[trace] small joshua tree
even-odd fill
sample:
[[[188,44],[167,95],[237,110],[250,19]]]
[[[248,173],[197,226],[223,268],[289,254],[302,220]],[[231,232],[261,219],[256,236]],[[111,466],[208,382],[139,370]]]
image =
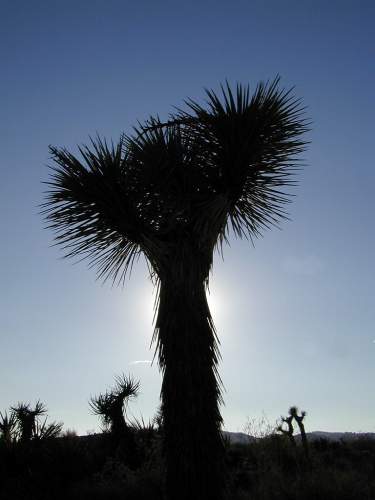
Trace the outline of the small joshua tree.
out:
[[[109,391],[96,397],[92,397],[89,404],[94,414],[99,416],[103,422],[104,429],[109,429],[112,434],[118,436],[122,436],[128,428],[125,417],[127,406],[130,400],[137,397],[140,385],[139,381],[135,381],[131,376],[122,375],[115,378],[116,384],[115,388]]]
[[[18,435],[21,442],[27,442],[33,439],[43,440],[45,439],[58,437],[62,431],[63,424],[54,422],[47,424],[47,418],[45,418],[43,422],[39,418],[47,413],[46,405],[38,400],[33,410],[29,404],[19,402],[17,406],[11,408],[12,413],[11,415],[14,420]]]
[[[298,426],[300,431],[302,443],[306,456],[308,456],[308,443],[304,425],[303,422],[304,419],[307,414],[304,410],[303,412],[302,410],[301,415],[298,415],[298,409],[296,406],[292,406],[289,410],[289,414],[291,418],[294,418],[297,423]]]
[[[10,408],[14,413],[18,428],[20,436],[20,440],[23,442],[29,441],[35,436],[36,432],[37,418],[45,414],[46,414],[47,410],[44,404],[38,400],[33,410],[29,404],[19,402],[17,406]]]
[[[114,388],[96,397],[92,397],[89,403],[92,411],[96,415],[100,417],[103,424],[104,430],[109,430],[112,437],[116,445],[124,443],[124,451],[126,451],[126,460],[129,466],[135,466],[138,460],[135,439],[131,428],[126,421],[126,412],[129,401],[138,395],[140,383],[130,376],[126,376],[123,374],[115,378],[116,384]]]

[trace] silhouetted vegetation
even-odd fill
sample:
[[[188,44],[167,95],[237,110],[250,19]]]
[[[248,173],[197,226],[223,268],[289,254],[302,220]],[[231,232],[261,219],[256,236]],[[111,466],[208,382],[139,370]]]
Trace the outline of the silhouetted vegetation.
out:
[[[45,405],[38,400],[33,409],[29,403],[19,403],[15,406],[10,408],[10,414],[6,410],[3,415],[0,411],[0,437],[3,444],[10,446],[16,442],[20,442],[24,443],[37,440],[44,440],[59,436],[61,432],[63,424],[54,422],[47,424],[47,416],[42,421],[42,417],[47,413],[47,409]]]
[[[24,500],[93,500],[161,500],[165,498],[164,459],[161,444],[160,430],[151,423],[144,424],[142,419],[130,425],[135,439],[138,460],[136,466],[131,467],[127,462],[128,453],[121,438],[115,446],[110,431],[86,436],[77,436],[71,431],[60,436],[42,440],[9,439],[10,417],[3,415],[1,420],[0,449],[0,497],[5,499]],[[352,442],[317,440],[310,442],[309,462],[305,460],[304,448],[300,442],[293,446],[287,436],[273,434],[252,440],[247,444],[232,445],[225,440],[225,468],[227,476],[227,500],[373,500],[375,496],[375,440],[359,438]]]
[[[299,428],[300,433],[303,447],[305,452],[306,457],[308,457],[309,453],[308,441],[307,440],[304,424],[303,422],[306,416],[306,412],[304,411],[301,412],[301,415],[298,415],[298,409],[296,406],[292,406],[289,410],[289,415],[296,421]]]
[[[127,406],[130,400],[137,397],[140,385],[139,381],[135,381],[133,377],[123,375],[116,378],[116,386],[109,391],[96,397],[91,398],[90,405],[93,413],[100,416],[105,430],[109,429],[114,436],[122,435],[128,426],[126,420],[126,412]]]
[[[237,237],[247,237],[251,240],[286,216],[283,205],[290,200],[282,188],[292,185],[291,177],[299,163],[296,156],[304,150],[306,143],[302,138],[307,129],[300,102],[288,91],[278,88],[279,78],[270,83],[260,83],[251,96],[249,88],[238,85],[234,93],[228,84],[222,88],[222,98],[211,90],[207,92],[207,103],[205,107],[191,100],[186,101],[186,111],[179,110],[164,123],[157,117],[152,117],[137,128],[132,136],[123,135],[116,146],[98,138],[90,147],[80,147],[81,159],[64,149],[51,146],[50,150],[55,163],[44,208],[48,225],[57,232],[56,241],[65,248],[69,257],[87,257],[98,269],[99,277],[121,283],[140,253],[146,257],[151,277],[158,288],[158,309],[154,336],[163,377],[161,393],[163,413],[163,439],[166,464],[166,485],[168,500],[205,500],[209,497],[221,500],[225,487],[224,444],[220,433],[222,422],[220,413],[221,387],[218,372],[219,351],[215,328],[206,297],[214,250],[228,241],[230,230]]]
[[[135,444],[134,431],[129,425],[126,420],[126,410],[130,400],[134,398],[138,395],[139,387],[139,381],[135,381],[134,377],[122,375],[116,378],[116,386],[104,394],[91,398],[90,402],[90,406],[94,414],[99,415],[104,426],[104,431],[109,430],[112,440],[117,448],[120,442],[124,445],[118,449],[126,450],[126,464],[134,467],[137,463],[138,459],[137,454],[137,449]]]
[[[301,411],[301,415],[298,415],[298,408],[295,406],[291,406],[288,412],[289,413],[288,417],[281,417],[282,424],[278,426],[276,430],[281,433],[288,437],[292,445],[296,446],[294,435],[293,419],[297,424],[300,432],[300,436],[306,459],[309,457],[309,447],[305,430],[304,424],[303,422],[307,414],[305,411]],[[283,423],[288,424],[286,429],[283,427]]]
[[[9,416],[6,410],[4,414],[0,413],[0,436],[1,440],[5,445],[10,446],[14,440],[16,440],[17,425],[16,414],[12,411]]]
[[[347,442],[331,442],[324,440],[318,440],[311,443],[310,448],[309,461],[306,460],[304,448],[297,445],[293,445],[287,436],[273,435],[253,442],[246,445],[232,445],[227,452],[227,457],[230,473],[230,487],[231,493],[228,498],[235,500],[367,500],[375,498],[375,441],[370,439]]]

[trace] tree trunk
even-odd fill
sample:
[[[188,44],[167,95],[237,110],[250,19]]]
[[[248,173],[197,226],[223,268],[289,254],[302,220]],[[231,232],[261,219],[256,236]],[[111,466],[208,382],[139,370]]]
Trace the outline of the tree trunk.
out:
[[[309,451],[307,438],[304,425],[302,422],[302,420],[300,416],[298,421],[297,419],[297,421],[301,436],[302,443],[304,451],[306,458],[309,458]]]
[[[160,365],[163,375],[161,394],[165,436],[164,447],[167,468],[166,487],[168,500],[205,500],[212,498],[219,500],[223,497],[224,479],[224,447],[220,430],[222,421],[219,409],[220,396],[220,381],[216,371],[219,357],[216,335],[206,298],[206,283],[203,274],[197,271],[197,262],[189,258],[189,265],[180,260],[176,266],[172,261],[168,273],[160,281],[159,306],[155,332]]]

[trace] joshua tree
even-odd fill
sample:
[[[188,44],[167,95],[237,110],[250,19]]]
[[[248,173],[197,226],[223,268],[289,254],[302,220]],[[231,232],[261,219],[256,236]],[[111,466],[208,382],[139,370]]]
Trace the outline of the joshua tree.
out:
[[[302,410],[301,415],[298,415],[298,409],[296,406],[292,406],[289,410],[289,414],[291,418],[294,418],[297,423],[298,426],[300,431],[302,443],[306,456],[308,457],[309,452],[308,447],[308,443],[304,425],[303,422],[304,419],[307,414],[304,410],[303,412]]]
[[[45,406],[41,401],[37,401],[33,410],[30,406],[30,404],[20,403],[15,407],[10,408],[14,413],[17,423],[19,430],[20,440],[24,442],[29,441],[36,435],[37,427],[37,418],[43,415],[48,411]]]
[[[139,381],[136,381],[130,376],[121,375],[123,376],[116,377],[116,387],[110,391],[107,392],[96,397],[91,398],[90,402],[90,406],[94,414],[99,415],[101,418],[105,428],[109,427],[110,431],[114,436],[119,437],[123,436],[128,430],[128,426],[125,418],[127,406],[130,400],[138,395],[139,387]]]
[[[151,276],[158,288],[158,310],[154,334],[163,379],[161,392],[164,427],[164,444],[167,468],[166,488],[168,499],[221,499],[223,492],[223,444],[220,432],[222,421],[219,409],[221,398],[221,383],[217,372],[219,356],[217,336],[206,298],[206,292],[215,248],[221,249],[232,231],[235,236],[253,238],[286,216],[283,206],[289,199],[281,188],[292,184],[291,176],[298,164],[296,157],[306,145],[301,137],[307,129],[300,103],[290,92],[279,88],[279,78],[269,84],[260,83],[251,97],[248,87],[238,85],[235,93],[226,85],[221,99],[214,91],[207,91],[207,107],[189,100],[184,111],[176,111],[165,124],[153,116],[130,136],[123,136],[116,146],[98,138],[80,149],[81,159],[65,149],[49,148],[55,162],[44,209],[49,227],[56,231],[56,241],[65,248],[67,256],[87,257],[93,266],[97,266],[99,277],[121,283],[139,255],[145,255]]]
[[[117,385],[113,389],[90,399],[90,406],[93,413],[100,416],[105,429],[109,429],[111,435],[113,439],[112,441],[117,451],[124,455],[124,458],[129,466],[138,466],[138,456],[137,449],[132,428],[126,423],[126,412],[129,401],[138,396],[139,386],[139,381],[136,381],[130,376],[121,375],[115,379]],[[119,444],[123,444],[124,446],[117,447]]]
[[[11,417],[14,422],[13,426],[18,427],[17,434],[22,442],[26,442],[33,439],[42,440],[56,437],[60,435],[63,425],[64,424],[54,422],[47,424],[47,418],[45,418],[43,422],[39,420],[41,416],[46,414],[47,410],[44,404],[39,401],[38,400],[33,410],[30,406],[30,404],[20,403],[15,407],[11,408],[12,412]]]

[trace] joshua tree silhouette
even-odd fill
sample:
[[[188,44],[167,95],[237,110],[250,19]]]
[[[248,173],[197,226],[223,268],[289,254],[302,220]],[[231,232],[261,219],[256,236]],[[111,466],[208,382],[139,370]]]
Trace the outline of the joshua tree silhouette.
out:
[[[96,397],[91,398],[90,402],[90,406],[94,414],[100,416],[105,427],[105,428],[109,427],[111,433],[117,436],[122,436],[128,427],[125,417],[127,406],[130,400],[137,397],[139,389],[139,381],[135,381],[131,376],[122,375],[115,378],[116,382],[116,387],[109,391]]]
[[[47,413],[47,408],[42,402],[37,401],[33,410],[29,404],[19,402],[17,406],[11,408],[11,420],[13,428],[13,434],[16,439],[20,439],[21,442],[27,442],[33,439],[38,440],[42,440],[56,437],[60,435],[63,425],[62,423],[51,422],[47,424],[47,416],[42,422],[40,418]]]
[[[294,418],[297,423],[298,426],[300,431],[302,443],[306,457],[308,457],[309,453],[308,444],[307,438],[303,421],[307,413],[304,411],[301,412],[301,415],[298,415],[298,409],[296,406],[292,406],[289,410],[289,414],[291,418]]]
[[[137,461],[135,440],[132,431],[126,421],[126,412],[128,404],[130,400],[137,397],[139,390],[140,383],[131,376],[125,376],[124,374],[115,378],[116,384],[115,388],[105,393],[91,399],[89,403],[93,413],[100,416],[105,428],[109,428],[112,436],[117,443],[123,442],[125,448],[123,451],[126,455],[129,464],[136,465]]]
[[[81,160],[65,149],[50,147],[55,164],[44,209],[48,225],[57,232],[56,241],[65,248],[67,256],[87,256],[92,266],[97,266],[99,277],[121,282],[137,257],[143,253],[149,266],[151,276],[158,288],[158,310],[154,334],[163,381],[161,391],[167,471],[166,487],[168,499],[221,499],[223,492],[223,444],[220,432],[222,421],[220,413],[221,385],[217,370],[219,356],[217,336],[206,298],[206,292],[215,248],[221,250],[232,229],[235,236],[253,238],[286,216],[283,206],[290,198],[280,189],[293,184],[291,176],[300,163],[295,156],[303,151],[306,143],[300,137],[308,130],[300,102],[291,92],[280,89],[278,77],[271,83],[260,83],[251,97],[249,88],[238,85],[234,93],[227,83],[222,89],[222,99],[210,89],[206,108],[189,99],[186,111],[176,111],[165,124],[153,117],[137,128],[132,136],[123,136],[116,146],[98,138],[90,146],[80,147]]]
[[[37,418],[45,414],[46,414],[47,410],[45,406],[41,401],[37,401],[33,410],[30,406],[30,404],[20,403],[16,406],[11,408],[17,422],[19,430],[20,440],[24,442],[29,441],[36,435],[37,429]]]

